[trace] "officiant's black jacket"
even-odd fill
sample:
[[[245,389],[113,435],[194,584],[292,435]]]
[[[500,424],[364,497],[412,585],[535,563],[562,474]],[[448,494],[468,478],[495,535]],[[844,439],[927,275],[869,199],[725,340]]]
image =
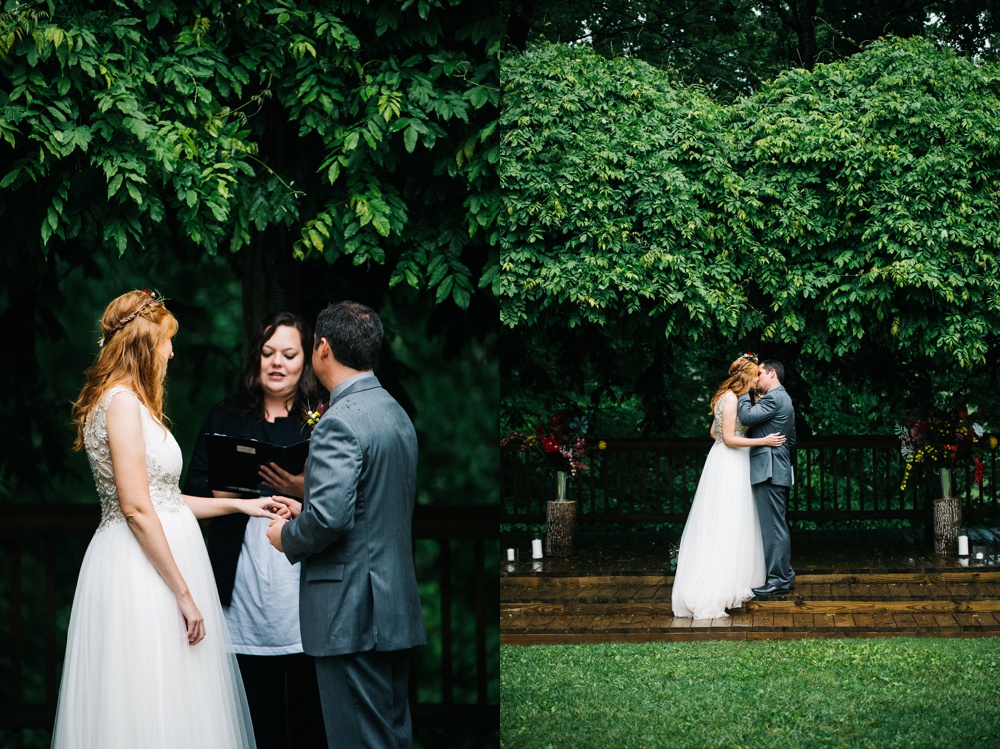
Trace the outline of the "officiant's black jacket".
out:
[[[283,446],[295,444],[310,438],[312,428],[292,417],[278,418],[271,424],[263,418],[239,413],[239,404],[236,396],[231,396],[212,407],[199,432],[188,468],[183,490],[185,494],[209,497],[213,496],[209,485],[206,434],[215,433],[248,438]],[[225,607],[231,604],[237,564],[249,515],[235,513],[212,519],[208,531],[208,550],[215,576],[221,602]],[[270,495],[280,492],[261,483],[258,487],[259,495]]]

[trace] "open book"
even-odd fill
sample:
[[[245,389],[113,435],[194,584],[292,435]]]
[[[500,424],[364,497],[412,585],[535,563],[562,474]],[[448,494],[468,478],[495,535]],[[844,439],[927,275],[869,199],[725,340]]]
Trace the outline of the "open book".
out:
[[[273,462],[291,474],[299,474],[304,470],[309,444],[307,440],[287,446],[276,445],[248,438],[219,434],[206,434],[209,486],[214,490],[245,493],[258,495],[261,481],[258,470],[261,465]]]

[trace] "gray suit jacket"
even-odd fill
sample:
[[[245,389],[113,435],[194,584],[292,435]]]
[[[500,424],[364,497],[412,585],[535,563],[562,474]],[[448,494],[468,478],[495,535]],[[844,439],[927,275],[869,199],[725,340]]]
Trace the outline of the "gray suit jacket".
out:
[[[316,657],[365,652],[401,650],[424,644],[426,639],[413,561],[411,523],[416,496],[417,439],[407,414],[373,376],[356,381],[334,400],[313,431],[306,471],[302,514],[282,527],[281,537],[285,554],[292,563],[301,561],[300,622],[304,651]]]
[[[750,471],[752,484],[762,483],[770,479],[773,485],[791,487],[794,483],[793,460],[795,441],[795,414],[791,400],[784,386],[780,385],[770,390],[752,405],[748,393],[738,399],[737,410],[739,421],[749,427],[749,436],[754,438],[766,436],[774,432],[781,432],[787,439],[780,447],[756,446],[750,448]]]

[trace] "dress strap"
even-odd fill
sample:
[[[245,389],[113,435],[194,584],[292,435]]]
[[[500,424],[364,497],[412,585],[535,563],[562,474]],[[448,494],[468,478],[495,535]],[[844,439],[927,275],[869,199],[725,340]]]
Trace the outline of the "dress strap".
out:
[[[111,399],[116,395],[122,392],[126,392],[129,393],[138,400],[138,396],[126,386],[122,385],[116,385],[106,392],[102,400],[102,407],[105,411],[109,407]]]

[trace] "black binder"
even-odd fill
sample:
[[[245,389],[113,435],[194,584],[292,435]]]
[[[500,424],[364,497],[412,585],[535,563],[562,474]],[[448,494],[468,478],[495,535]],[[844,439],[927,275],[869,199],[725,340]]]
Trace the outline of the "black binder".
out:
[[[302,473],[308,453],[309,440],[286,446],[276,445],[248,438],[219,434],[206,434],[209,486],[215,490],[258,495],[261,481],[258,470],[261,465],[273,462],[292,474]]]

